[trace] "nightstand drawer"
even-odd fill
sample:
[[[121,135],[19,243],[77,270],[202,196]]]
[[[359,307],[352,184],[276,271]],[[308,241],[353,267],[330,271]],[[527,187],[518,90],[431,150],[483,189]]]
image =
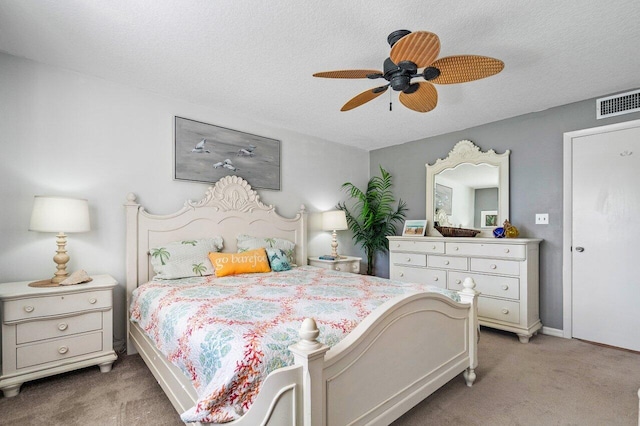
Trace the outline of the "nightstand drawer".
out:
[[[112,292],[110,288],[109,290],[99,291],[78,292],[71,294],[67,294],[35,297],[6,301],[4,305],[4,323],[10,322],[55,315],[67,314],[87,310],[109,308],[112,306]]]
[[[19,369],[87,354],[102,351],[102,332],[97,332],[89,334],[69,337],[31,345],[20,346],[16,349],[17,355],[17,368]]]
[[[16,325],[16,343],[20,344],[81,333],[102,329],[102,312],[92,312],[71,317],[53,319],[20,323]]]

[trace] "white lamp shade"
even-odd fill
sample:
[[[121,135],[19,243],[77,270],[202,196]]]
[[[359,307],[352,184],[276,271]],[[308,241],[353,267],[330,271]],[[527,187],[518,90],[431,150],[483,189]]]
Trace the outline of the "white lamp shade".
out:
[[[43,232],[61,232],[65,233],[82,232],[90,231],[90,225],[88,201],[83,199],[47,196],[35,196],[34,203],[29,230]]]
[[[327,231],[331,231],[344,230],[348,229],[345,212],[340,210],[322,212],[322,226],[323,230]]]

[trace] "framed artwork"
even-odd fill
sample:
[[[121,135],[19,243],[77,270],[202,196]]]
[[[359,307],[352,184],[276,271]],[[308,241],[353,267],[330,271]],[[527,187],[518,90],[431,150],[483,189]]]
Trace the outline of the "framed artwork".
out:
[[[426,231],[427,220],[406,220],[404,224],[403,233],[402,231],[402,236],[424,236]]]
[[[239,176],[248,181],[253,188],[280,190],[280,141],[176,116],[174,126],[175,135],[174,142],[174,180],[180,180],[207,183],[215,183],[224,176],[233,175]]]
[[[498,226],[498,215],[496,210],[491,210],[493,211],[481,211],[481,227],[484,228],[494,228]]]
[[[436,212],[439,210],[443,210],[448,215],[452,215],[452,188],[442,185],[436,183],[435,198],[435,204]]]

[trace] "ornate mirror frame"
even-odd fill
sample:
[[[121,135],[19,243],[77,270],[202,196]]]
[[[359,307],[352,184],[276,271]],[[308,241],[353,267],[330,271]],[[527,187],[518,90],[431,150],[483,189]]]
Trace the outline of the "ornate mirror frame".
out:
[[[498,167],[499,178],[498,203],[498,226],[501,226],[505,219],[509,219],[509,160],[510,150],[506,150],[503,154],[498,154],[492,149],[485,152],[480,151],[480,148],[468,140],[463,140],[458,142],[450,152],[447,158],[439,159],[432,165],[426,164],[426,217],[428,221],[427,235],[432,236],[439,236],[440,234],[433,228],[433,224],[435,215],[435,179],[436,175],[444,170],[457,167],[461,164],[465,163],[477,165],[482,164],[486,164]],[[493,228],[474,228],[482,231],[478,236],[485,237],[493,237],[492,232]]]

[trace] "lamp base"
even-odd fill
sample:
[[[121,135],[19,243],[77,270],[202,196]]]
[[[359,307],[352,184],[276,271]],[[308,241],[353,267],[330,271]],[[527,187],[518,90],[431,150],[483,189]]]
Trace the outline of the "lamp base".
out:
[[[44,280],[36,281],[29,283],[28,286],[33,287],[55,287],[60,286],[60,284],[52,281],[51,279],[47,279],[49,280]]]

